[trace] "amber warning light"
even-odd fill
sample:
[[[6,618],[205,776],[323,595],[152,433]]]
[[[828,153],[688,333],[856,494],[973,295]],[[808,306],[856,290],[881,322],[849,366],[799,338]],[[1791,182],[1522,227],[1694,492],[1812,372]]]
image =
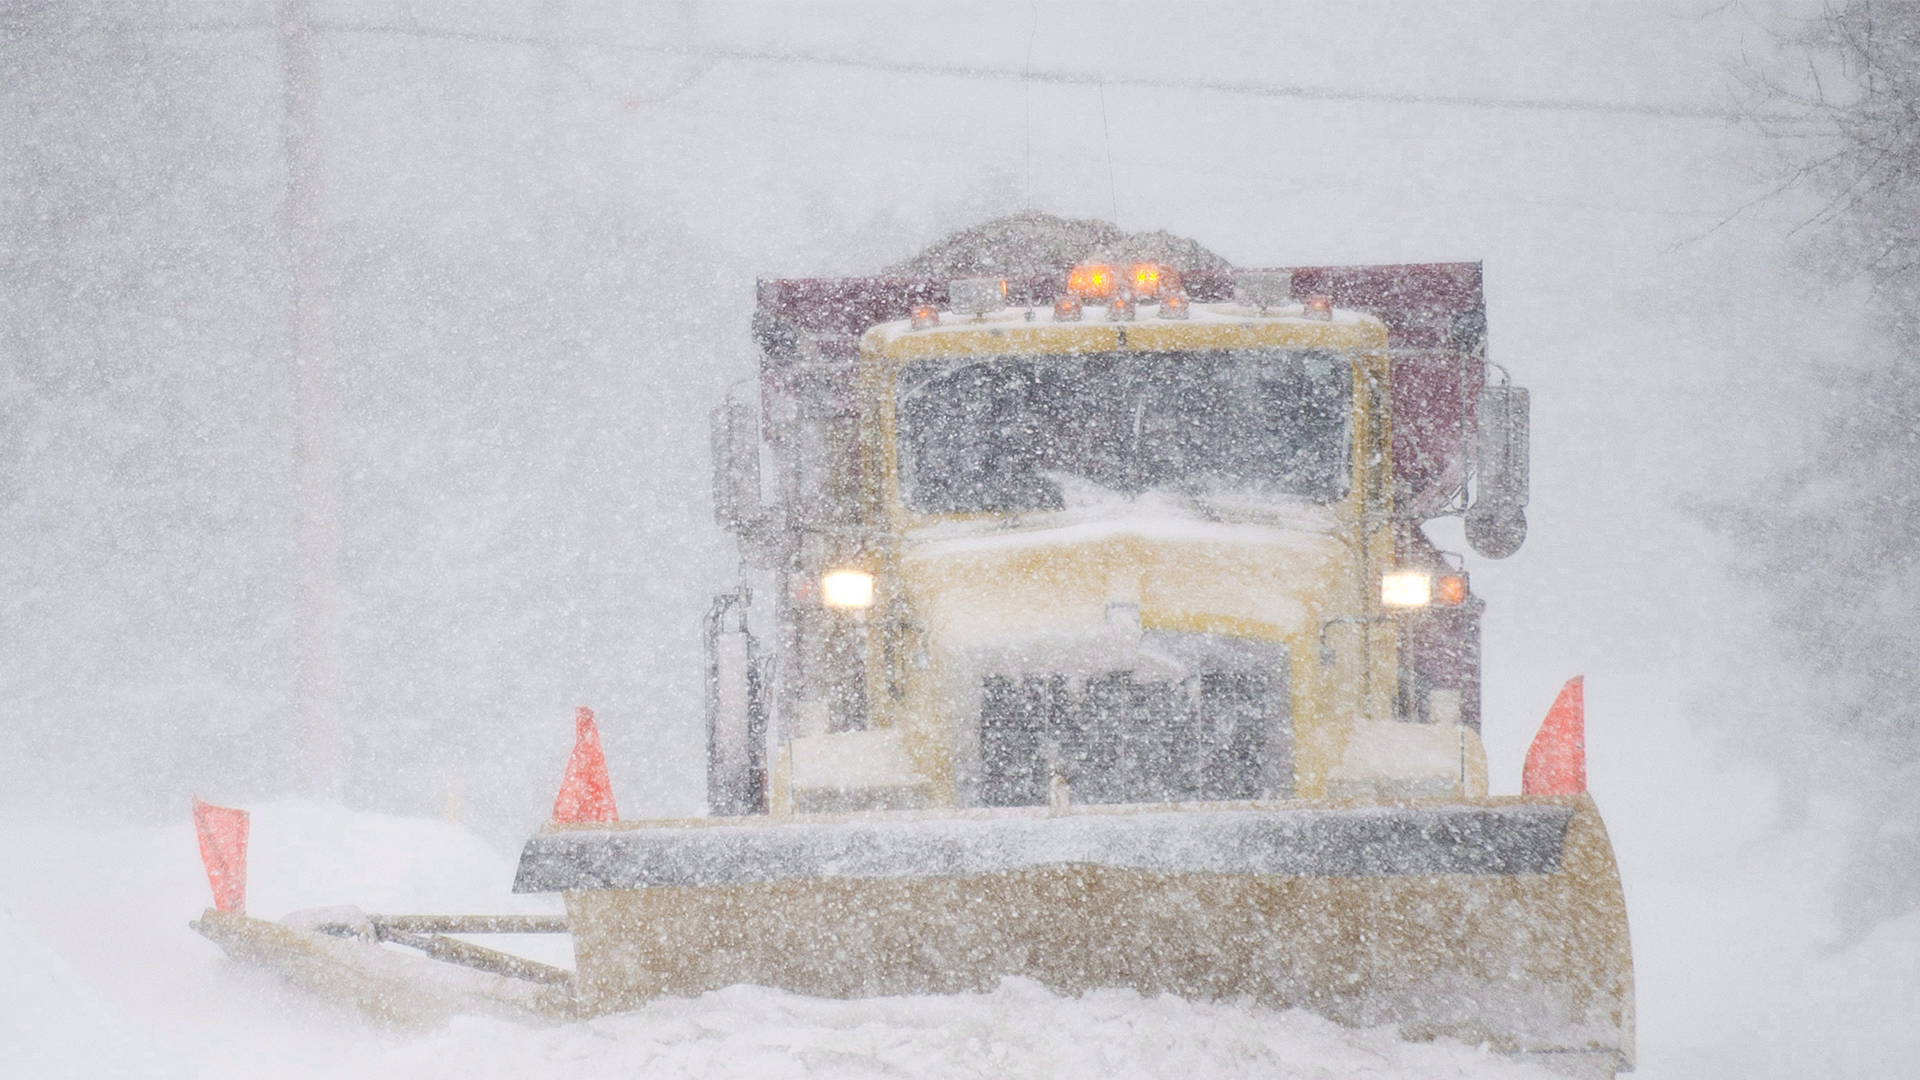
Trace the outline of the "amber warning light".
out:
[[[1130,271],[1133,296],[1138,300],[1149,301],[1177,296],[1180,292],[1181,285],[1178,273],[1171,267],[1159,264],[1144,263],[1133,266]]]
[[[1110,298],[1115,292],[1116,275],[1110,266],[1098,264],[1088,264],[1074,267],[1069,274],[1067,289],[1070,294],[1083,300],[1096,300]]]

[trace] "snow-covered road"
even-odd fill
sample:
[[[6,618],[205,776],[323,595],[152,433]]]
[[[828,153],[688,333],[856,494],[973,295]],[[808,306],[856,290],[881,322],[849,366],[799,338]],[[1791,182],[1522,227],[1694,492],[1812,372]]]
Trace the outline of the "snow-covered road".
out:
[[[634,1013],[544,1029],[464,1018],[439,1031],[399,1032],[373,1027],[349,1010],[313,1000],[269,974],[235,965],[185,926],[209,896],[185,810],[177,827],[91,831],[15,822],[0,835],[0,973],[0,1034],[9,1076],[52,1077],[499,1077],[520,1080],[609,1077],[1217,1077],[1540,1078],[1543,1072],[1459,1043],[1404,1044],[1387,1031],[1351,1031],[1309,1015],[1235,1003],[1203,1004],[1108,990],[1072,1000],[1017,979],[981,995],[828,1002],[749,986],[656,1004]],[[1642,967],[1643,1077],[1900,1077],[1920,1055],[1909,993],[1920,964],[1920,916],[1893,923],[1851,949],[1831,950],[1802,928],[1816,922],[1832,852],[1817,824],[1786,843],[1754,834],[1689,859],[1676,836],[1673,861],[1647,864],[1631,884]],[[352,812],[332,805],[294,802],[254,807],[250,911],[271,918],[300,907],[346,902],[390,912],[557,911],[555,898],[509,893],[515,852],[491,847],[457,824]],[[1710,774],[1701,796],[1734,802],[1743,796],[1738,776]],[[556,939],[515,943],[549,962],[568,962]]]

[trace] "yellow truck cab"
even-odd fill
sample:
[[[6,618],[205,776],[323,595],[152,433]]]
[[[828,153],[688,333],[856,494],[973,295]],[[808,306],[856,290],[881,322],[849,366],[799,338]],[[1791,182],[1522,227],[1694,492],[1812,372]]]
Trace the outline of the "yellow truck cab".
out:
[[[764,373],[715,414],[716,507],[743,542],[743,585],[718,600],[708,623],[710,787],[716,812],[771,814],[920,808],[1485,795],[1485,760],[1478,732],[1478,609],[1459,560],[1433,549],[1418,525],[1439,513],[1468,513],[1495,550],[1524,528],[1524,390],[1485,384],[1478,268],[1474,264],[1206,273],[1155,262],[1086,262],[1037,279],[763,281],[759,322]],[[1465,492],[1479,444],[1475,413],[1499,415],[1477,515]]]

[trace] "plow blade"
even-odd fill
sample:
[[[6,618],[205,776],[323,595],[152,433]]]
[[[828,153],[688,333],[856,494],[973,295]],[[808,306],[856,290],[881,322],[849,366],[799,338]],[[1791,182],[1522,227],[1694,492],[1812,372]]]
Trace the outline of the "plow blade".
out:
[[[533,837],[524,848],[515,891],[563,891],[577,959],[575,993],[583,1014],[629,1009],[661,995],[689,995],[745,982],[830,998],[990,990],[1004,976],[1026,976],[1064,994],[1106,987],[1304,1008],[1352,1026],[1395,1025],[1404,1038],[1448,1036],[1601,1076],[1632,1065],[1632,977],[1624,905],[1609,842],[1590,797],[1375,804],[1313,803],[963,811],[695,820],[556,829]]]
[[[549,1022],[573,1019],[576,1014],[569,973],[434,933],[439,930],[467,932],[466,920],[415,919],[434,937],[381,927],[376,937],[412,945],[425,955],[384,947],[374,935],[350,936],[354,927],[337,925],[312,930],[210,909],[191,927],[221,947],[233,960],[274,971],[314,995],[353,1006],[379,1023],[410,1028],[436,1026],[456,1014],[478,1014],[519,1021]],[[507,926],[486,929],[511,932],[520,929],[506,916]]]

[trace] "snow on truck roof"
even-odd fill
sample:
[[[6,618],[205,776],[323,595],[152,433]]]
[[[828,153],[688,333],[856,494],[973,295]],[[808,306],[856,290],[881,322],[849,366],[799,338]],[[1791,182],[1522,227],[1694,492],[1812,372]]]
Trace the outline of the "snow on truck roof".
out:
[[[1216,326],[1243,329],[1265,326],[1286,326],[1306,330],[1335,327],[1361,329],[1361,335],[1342,335],[1344,346],[1377,344],[1363,328],[1385,329],[1380,320],[1364,312],[1335,308],[1315,317],[1299,302],[1261,309],[1234,303],[1191,304],[1186,315],[1176,320],[1159,318],[1159,305],[1141,304],[1134,319],[1110,321],[1106,305],[1086,305],[1081,320],[1055,321],[1050,310],[1033,307],[1010,307],[982,314],[945,311],[937,313],[938,325],[915,328],[911,319],[889,321],[872,327],[863,338],[884,349],[905,338],[986,332],[998,337],[1015,328],[1029,332],[1021,335],[1030,344],[1046,343],[1048,337],[1082,338],[1086,329],[1125,330],[1135,335],[1136,347],[1152,347],[1152,339],[1166,336],[1152,331],[1189,330]]]
[[[946,280],[973,277],[1017,278],[1063,276],[1074,265],[1090,261],[1123,264],[1147,262],[1171,265],[1184,275],[1203,270],[1231,271],[1230,262],[1195,241],[1159,230],[1132,233],[1110,222],[1094,219],[1069,219],[1038,212],[1024,212],[963,229],[937,241],[917,255],[889,267],[883,272],[889,276]]]
[[[891,365],[917,358],[1034,355],[1068,355],[1115,351],[1180,353],[1226,349],[1320,348],[1338,350],[1355,349],[1379,351],[1383,364],[1389,336],[1385,324],[1370,314],[1349,309],[1311,310],[1300,304],[1275,305],[1263,310],[1232,303],[1188,304],[1184,317],[1160,318],[1158,305],[1140,304],[1133,319],[1110,320],[1108,306],[1089,304],[1082,309],[1082,319],[1055,320],[1051,308],[1007,308],[980,314],[941,312],[934,318],[890,321],[871,328],[860,340],[859,353],[869,361]]]

